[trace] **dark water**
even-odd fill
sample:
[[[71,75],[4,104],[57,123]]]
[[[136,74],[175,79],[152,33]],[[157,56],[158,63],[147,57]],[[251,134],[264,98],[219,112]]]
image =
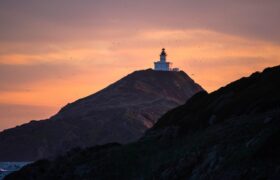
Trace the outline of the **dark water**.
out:
[[[16,171],[20,169],[24,166],[32,162],[0,162],[0,180],[2,180],[5,176],[14,171]]]

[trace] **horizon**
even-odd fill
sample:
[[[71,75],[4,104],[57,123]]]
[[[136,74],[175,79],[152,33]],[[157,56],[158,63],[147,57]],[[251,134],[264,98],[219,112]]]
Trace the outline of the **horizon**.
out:
[[[264,1],[226,1],[216,0],[209,2],[203,2],[191,0],[185,1],[178,0],[128,1],[124,0],[118,1],[109,0],[101,1],[84,1],[83,3],[71,0],[40,2],[33,0],[23,2],[11,1],[2,2],[0,8],[0,21],[1,25],[0,36],[0,131],[34,120],[45,119],[55,114],[63,106],[78,99],[94,93],[132,72],[137,70],[153,68],[153,63],[158,60],[161,48],[166,48],[168,60],[186,73],[206,90],[211,92],[231,82],[258,71],[280,64],[280,21],[280,2],[275,0]]]

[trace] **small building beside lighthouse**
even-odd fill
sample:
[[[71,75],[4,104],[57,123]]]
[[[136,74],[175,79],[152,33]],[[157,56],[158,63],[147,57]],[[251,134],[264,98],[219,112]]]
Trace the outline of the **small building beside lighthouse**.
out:
[[[165,48],[163,48],[161,53],[160,56],[160,60],[155,62],[154,63],[154,70],[157,71],[176,71],[180,70],[178,68],[174,68],[173,70],[172,66],[172,62],[168,62],[166,58],[167,57],[167,53],[165,52]]]

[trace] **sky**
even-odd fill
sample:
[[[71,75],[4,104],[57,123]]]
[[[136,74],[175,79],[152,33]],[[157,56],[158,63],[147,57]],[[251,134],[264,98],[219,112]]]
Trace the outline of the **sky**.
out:
[[[166,48],[169,60],[186,73],[209,92],[213,91],[233,81],[257,71],[262,71],[265,67],[280,65],[280,0],[274,0],[143,0],[139,1],[131,0],[50,0],[46,1],[30,0],[0,0],[0,131],[32,120],[45,119],[55,114],[63,106],[78,99],[91,94],[103,88],[124,76],[136,70],[152,68],[153,62],[158,59],[162,47]]]

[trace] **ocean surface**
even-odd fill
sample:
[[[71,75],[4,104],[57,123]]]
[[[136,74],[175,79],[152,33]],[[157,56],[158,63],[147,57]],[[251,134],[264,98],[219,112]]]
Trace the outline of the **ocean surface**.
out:
[[[10,173],[11,173],[20,169],[24,166],[32,162],[0,162],[0,180],[1,180],[7,175]]]

